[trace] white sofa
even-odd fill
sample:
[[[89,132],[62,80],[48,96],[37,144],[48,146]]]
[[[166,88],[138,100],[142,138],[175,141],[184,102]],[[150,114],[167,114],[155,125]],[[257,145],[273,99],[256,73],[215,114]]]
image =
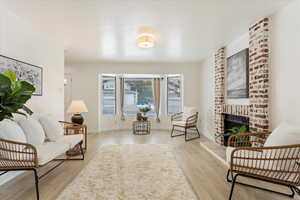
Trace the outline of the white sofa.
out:
[[[63,126],[58,122],[48,117],[42,116],[33,118],[34,117],[23,118],[15,121],[9,120],[0,121],[0,171],[16,171],[31,170],[34,172],[36,184],[37,199],[39,199],[38,181],[48,172],[41,176],[37,176],[37,169],[52,161],[61,161],[54,167],[48,171],[50,171],[60,165],[64,160],[84,160],[84,153],[82,149],[83,138],[83,134],[69,135],[64,135]],[[81,158],[69,158],[57,159],[57,157],[64,154],[69,150],[75,147],[77,145],[79,145],[81,150]]]

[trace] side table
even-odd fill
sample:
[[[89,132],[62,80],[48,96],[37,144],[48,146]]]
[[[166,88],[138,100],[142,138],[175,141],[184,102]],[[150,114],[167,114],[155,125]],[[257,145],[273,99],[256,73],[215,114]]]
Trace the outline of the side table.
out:
[[[76,124],[70,123],[65,125],[65,135],[82,134],[83,134],[84,145],[83,146],[83,151],[86,152],[87,150],[87,126],[85,125]],[[68,152],[67,153],[67,154],[73,156],[71,155],[76,155],[81,152],[77,150],[80,150],[76,147]]]
[[[143,135],[150,134],[151,124],[151,122],[149,121],[134,121],[133,124],[133,134],[138,135]]]

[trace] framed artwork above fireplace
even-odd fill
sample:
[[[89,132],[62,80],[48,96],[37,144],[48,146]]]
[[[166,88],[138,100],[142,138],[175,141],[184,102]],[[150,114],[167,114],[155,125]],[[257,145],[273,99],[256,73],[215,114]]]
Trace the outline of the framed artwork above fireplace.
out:
[[[249,98],[249,49],[247,48],[228,58],[227,59],[227,78],[226,76],[227,82],[227,98],[230,99],[240,99]]]

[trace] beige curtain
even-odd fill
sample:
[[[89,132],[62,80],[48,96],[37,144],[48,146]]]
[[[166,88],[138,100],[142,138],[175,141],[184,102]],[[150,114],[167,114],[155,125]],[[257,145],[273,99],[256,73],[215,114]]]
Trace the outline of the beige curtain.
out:
[[[153,86],[154,102],[155,110],[156,114],[156,118],[157,122],[160,122],[159,113],[160,115],[160,104],[161,88],[161,79],[159,78],[154,78],[153,81]]]
[[[124,111],[124,83],[125,85],[124,81],[125,82],[123,77],[121,77],[120,80],[120,106],[121,116],[121,120],[125,120]]]

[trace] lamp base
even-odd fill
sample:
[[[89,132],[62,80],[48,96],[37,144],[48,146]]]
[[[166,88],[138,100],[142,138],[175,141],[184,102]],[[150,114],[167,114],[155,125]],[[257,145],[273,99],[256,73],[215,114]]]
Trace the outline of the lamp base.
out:
[[[84,119],[81,114],[74,114],[71,119],[72,123],[74,123],[82,125],[84,121]]]

